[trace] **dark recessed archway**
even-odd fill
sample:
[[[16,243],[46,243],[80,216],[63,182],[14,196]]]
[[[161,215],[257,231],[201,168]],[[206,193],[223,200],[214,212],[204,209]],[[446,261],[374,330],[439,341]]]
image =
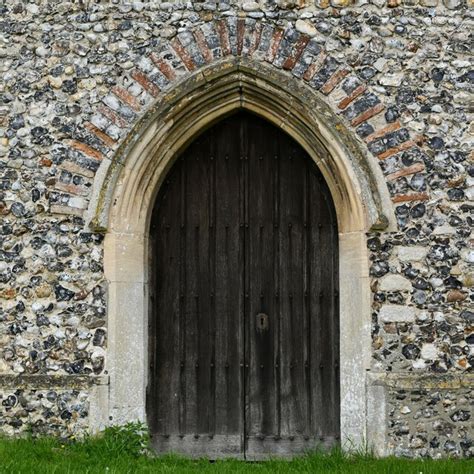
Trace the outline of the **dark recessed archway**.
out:
[[[278,455],[289,456],[322,446],[332,446],[339,441],[339,392],[338,239],[336,215],[329,190],[315,163],[293,139],[267,121],[247,112],[241,112],[222,120],[196,138],[180,156],[166,176],[158,195],[151,220],[150,317],[149,347],[150,369],[147,397],[147,416],[156,449],[160,452],[172,451],[195,456],[221,457],[231,455],[255,459]]]

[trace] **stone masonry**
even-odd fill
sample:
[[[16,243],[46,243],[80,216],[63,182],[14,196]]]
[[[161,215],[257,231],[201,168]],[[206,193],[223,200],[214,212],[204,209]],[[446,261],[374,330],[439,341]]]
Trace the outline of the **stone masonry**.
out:
[[[473,374],[474,360],[474,240],[472,236],[474,201],[474,156],[471,148],[473,131],[468,108],[474,75],[470,53],[469,33],[473,28],[471,1],[453,0],[327,0],[288,2],[34,2],[11,1],[0,3],[0,430],[5,433],[51,432],[66,436],[82,433],[90,427],[92,384],[107,384],[107,283],[103,271],[104,229],[96,223],[90,210],[96,174],[109,166],[122,143],[153,103],[187,76],[225,57],[249,58],[285,72],[290,80],[306,83],[319,94],[382,169],[397,221],[397,229],[387,233],[382,222],[367,235],[372,296],[372,369],[386,378],[387,408],[386,443],[392,453],[409,456],[474,456]]]

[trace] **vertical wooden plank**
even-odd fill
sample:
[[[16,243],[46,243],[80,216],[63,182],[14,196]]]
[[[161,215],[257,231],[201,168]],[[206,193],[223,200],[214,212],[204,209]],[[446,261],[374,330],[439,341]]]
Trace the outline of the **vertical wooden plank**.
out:
[[[303,177],[303,203],[302,256],[302,299],[302,323],[303,327],[302,342],[304,371],[303,372],[303,388],[305,392],[305,404],[306,412],[304,416],[304,428],[303,435],[305,439],[309,439],[313,435],[312,428],[311,391],[310,363],[311,357],[311,335],[309,289],[310,265],[310,248],[311,244],[309,230],[309,218],[310,169],[311,165],[309,157],[303,157],[303,166],[304,170]]]
[[[156,206],[154,207],[150,228],[148,245],[149,245],[150,264],[149,273],[149,303],[148,326],[149,335],[148,348],[148,356],[149,372],[146,396],[146,405],[147,421],[151,433],[155,433],[157,428],[156,424],[157,416],[157,401],[156,397],[157,373],[156,349],[157,341],[156,333],[157,305],[157,290],[156,277],[158,266],[157,244],[156,240],[158,223],[156,217]]]
[[[275,332],[278,326],[278,318],[275,310],[274,281],[273,217],[274,197],[274,176],[272,172],[274,165],[274,155],[276,151],[277,139],[276,129],[269,124],[250,115],[246,119],[248,126],[248,163],[249,175],[248,198],[248,241],[249,311],[248,318],[249,330],[248,353],[249,353],[247,434],[259,438],[272,437],[278,433],[276,414],[275,348],[274,343]]]
[[[280,265],[282,336],[281,341],[281,367],[282,377],[281,396],[282,436],[290,436],[303,435],[305,428],[307,395],[304,383],[305,366],[304,368],[304,296],[303,292],[304,274],[303,247],[304,241],[304,179],[305,163],[299,150],[286,136],[282,136],[280,144],[281,150],[280,205],[280,228],[281,250]]]
[[[321,246],[321,290],[322,294],[321,305],[321,330],[324,341],[322,345],[322,375],[321,379],[322,389],[322,396],[326,406],[321,424],[324,436],[329,437],[339,436],[339,403],[338,374],[339,346],[337,308],[338,310],[338,280],[337,233],[337,228],[335,224],[335,214],[328,193],[326,185],[321,177],[319,181],[322,197],[319,202],[321,213],[324,217],[320,231]]]
[[[209,383],[210,397],[208,432],[211,440],[215,433],[216,417],[216,310],[215,299],[216,277],[216,156],[217,148],[216,146],[215,127],[210,130],[208,134],[210,138],[209,149],[209,249],[209,266],[210,282],[209,295],[210,299],[209,318],[209,334],[210,356],[210,379]]]
[[[180,177],[180,169],[176,168],[167,178],[160,193],[157,211],[157,219],[154,224],[154,239],[156,247],[156,265],[160,271],[155,275],[156,285],[156,300],[158,304],[155,314],[156,323],[154,330],[158,337],[152,346],[154,351],[154,371],[156,380],[169,380],[166,387],[154,383],[156,405],[156,417],[154,421],[154,427],[157,432],[164,434],[177,433],[179,429],[179,407],[178,403],[180,363],[179,344],[179,336],[180,330],[179,321],[180,300],[179,296],[180,258],[180,231],[179,220],[174,217],[180,213],[179,201],[174,199],[174,189]],[[166,277],[164,277],[163,269],[166,269]]]
[[[208,270],[209,260],[209,186],[208,163],[208,141],[203,136],[187,150],[185,155],[186,177],[186,252],[187,256],[186,263],[186,358],[185,363],[186,385],[186,432],[197,436],[208,431],[209,409],[209,395],[210,369],[208,332],[209,328],[210,275]],[[200,195],[200,199],[195,198]]]
[[[215,154],[216,172],[216,215],[215,219],[216,237],[216,286],[215,297],[216,319],[216,433],[228,433],[241,435],[243,428],[243,416],[241,368],[240,364],[243,359],[243,342],[242,338],[243,318],[243,253],[240,209],[242,176],[239,149],[239,123],[234,120],[225,120],[215,134],[217,149]]]
[[[274,367],[275,379],[275,407],[276,427],[275,440],[279,441],[281,434],[281,386],[282,382],[281,377],[281,339],[282,335],[281,312],[281,297],[280,260],[281,256],[280,239],[279,231],[280,225],[280,206],[281,196],[280,192],[281,166],[280,146],[278,140],[275,140],[276,146],[274,153],[274,169],[273,173],[274,177],[273,216],[273,247],[274,251],[273,264],[274,294],[275,316],[276,320],[275,325],[274,343],[275,349]]]
[[[280,256],[279,269],[280,331],[279,351],[280,369],[280,431],[279,435],[282,437],[287,437],[292,433],[291,421],[292,416],[291,409],[292,385],[290,365],[292,362],[292,356],[290,342],[292,337],[293,327],[291,323],[291,311],[292,309],[289,294],[291,290],[288,286],[288,272],[289,262],[291,258],[291,250],[289,247],[289,238],[288,221],[288,198],[287,193],[289,190],[288,176],[289,170],[289,158],[287,150],[282,141],[280,136],[279,149],[280,185],[279,191],[280,195],[279,224],[278,229]]]
[[[306,258],[305,252],[306,234],[305,222],[306,216],[305,182],[307,161],[309,158],[303,150],[289,137],[285,136],[291,153],[294,170],[294,191],[290,199],[295,203],[294,213],[290,220],[295,222],[290,222],[294,241],[292,246],[293,256],[293,265],[290,276],[293,285],[292,298],[295,312],[293,322],[295,329],[291,343],[293,350],[293,376],[295,381],[293,405],[294,415],[294,436],[304,437],[307,432],[307,421],[308,402],[306,384],[306,350],[307,316],[305,300]]]
[[[324,275],[322,265],[324,258],[321,249],[321,230],[325,216],[321,211],[320,201],[323,197],[320,188],[320,173],[316,170],[310,170],[309,211],[309,232],[311,245],[309,251],[310,272],[309,279],[309,303],[310,307],[309,326],[309,331],[311,335],[310,370],[311,430],[318,439],[323,437],[323,428],[322,424],[325,413],[324,407],[326,402],[323,397],[322,372],[324,368],[322,360],[323,356],[323,347],[326,342],[322,333],[323,323],[321,316],[323,292],[321,286]]]
[[[186,182],[186,167],[184,164],[184,157],[180,157],[176,165],[179,169],[180,180],[179,187],[175,194],[179,194],[180,210],[179,218],[180,224],[180,263],[179,290],[180,294],[179,313],[180,324],[179,341],[180,367],[179,370],[179,426],[178,435],[180,439],[186,432],[186,374],[185,370],[186,354],[186,264],[187,260],[186,255]]]
[[[242,121],[238,120],[237,124],[236,139],[237,140],[236,147],[240,171],[239,190],[239,246],[241,257],[240,263],[241,285],[242,290],[241,297],[241,306],[242,310],[241,315],[240,338],[241,346],[239,366],[240,370],[241,388],[239,395],[241,400],[242,441],[242,450],[245,457],[246,441],[246,425],[247,403],[247,391],[248,383],[246,375],[247,345],[247,324],[246,320],[247,308],[246,290],[247,286],[247,262],[246,229],[245,224],[247,216],[247,169],[244,155],[246,151],[245,144],[244,128]]]
[[[311,384],[313,392],[312,400],[314,425],[313,429],[322,440],[339,435],[339,380],[338,369],[339,339],[338,312],[338,254],[336,216],[327,186],[320,172],[313,168],[311,173],[310,208],[312,225],[311,230],[312,245],[311,252],[311,333],[313,338],[311,364]]]
[[[196,382],[197,434],[209,433],[210,410],[212,401],[211,392],[211,316],[211,272],[209,267],[210,247],[210,215],[211,183],[209,155],[211,135],[209,133],[201,137],[200,151],[196,151],[195,161],[191,158],[190,162],[194,168],[193,193],[195,204],[190,206],[193,210],[192,219],[195,230],[196,260],[195,276],[197,288],[198,320],[198,342],[196,376]]]
[[[200,143],[196,141],[186,152],[183,156],[186,170],[185,177],[185,199],[186,203],[185,218],[185,252],[186,256],[185,267],[185,282],[184,305],[185,317],[184,336],[185,358],[183,362],[184,394],[185,405],[184,414],[184,434],[196,434],[198,430],[197,415],[197,384],[199,363],[198,359],[199,315],[199,295],[197,270],[199,263],[199,228],[196,223],[196,216],[197,210],[195,197],[197,176],[195,169],[196,153]]]
[[[245,456],[248,449],[249,434],[248,433],[251,418],[250,411],[250,398],[251,384],[249,366],[250,368],[250,331],[249,314],[250,310],[249,305],[250,282],[249,263],[250,256],[249,251],[249,176],[248,161],[248,124],[244,117],[239,122],[239,147],[243,178],[241,185],[242,200],[241,217],[241,226],[243,233],[243,242],[244,262],[243,260],[244,273],[243,277],[244,287],[243,340],[243,355],[244,355],[242,367],[243,373],[243,389],[242,393],[243,397],[244,447]]]

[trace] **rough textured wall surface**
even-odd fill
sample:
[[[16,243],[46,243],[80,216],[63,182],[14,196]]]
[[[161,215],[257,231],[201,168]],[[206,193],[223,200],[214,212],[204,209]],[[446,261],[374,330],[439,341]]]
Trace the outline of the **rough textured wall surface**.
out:
[[[374,232],[368,235],[373,311],[373,371],[416,375],[404,386],[388,387],[387,443],[396,454],[473,456],[472,378],[474,333],[474,241],[473,237],[474,162],[470,148],[473,131],[467,108],[474,75],[469,44],[473,10],[460,0],[360,1],[317,2],[215,3],[210,2],[86,3],[9,2],[0,6],[0,399],[0,429],[7,433],[48,430],[64,434],[80,432],[88,427],[88,377],[107,376],[107,285],[103,272],[103,235],[89,226],[87,213],[96,171],[111,161],[118,146],[161,91],[169,90],[180,77],[224,56],[250,56],[284,71],[295,81],[303,81],[319,92],[372,156],[380,163],[397,217],[398,232]],[[417,375],[430,383],[418,386]],[[56,376],[48,390],[48,376]]]

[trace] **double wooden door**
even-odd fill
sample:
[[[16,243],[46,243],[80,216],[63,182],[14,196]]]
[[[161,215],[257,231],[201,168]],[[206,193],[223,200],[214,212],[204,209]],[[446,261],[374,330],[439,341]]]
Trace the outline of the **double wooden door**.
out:
[[[336,217],[329,191],[319,171],[303,149],[281,130],[253,115],[240,113],[225,119],[205,132],[191,144],[173,166],[160,190],[153,213],[150,236],[151,262],[150,371],[147,406],[149,423],[157,451],[215,458],[229,456],[257,459],[275,455],[288,456],[337,442],[339,433],[339,396],[338,261]]]

